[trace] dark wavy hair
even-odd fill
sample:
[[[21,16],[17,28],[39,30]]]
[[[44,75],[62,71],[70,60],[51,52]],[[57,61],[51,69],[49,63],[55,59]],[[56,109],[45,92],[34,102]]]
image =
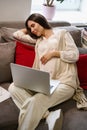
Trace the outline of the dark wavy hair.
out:
[[[31,20],[39,24],[44,28],[47,29],[51,29],[52,28],[50,24],[48,22],[46,18],[42,15],[38,13],[33,13],[35,14],[31,14],[27,19],[25,22],[25,26],[28,32],[28,34],[32,37],[36,39],[40,37],[39,35],[39,37],[32,33],[30,28],[28,26],[28,21]]]

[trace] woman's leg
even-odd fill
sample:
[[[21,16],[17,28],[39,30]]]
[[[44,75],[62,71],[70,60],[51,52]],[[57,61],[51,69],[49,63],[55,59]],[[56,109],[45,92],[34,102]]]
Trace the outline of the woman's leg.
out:
[[[22,108],[20,112],[19,119],[19,125],[18,130],[35,130],[35,129],[39,123],[45,113],[48,109],[49,108],[57,104],[59,104],[67,100],[72,97],[74,93],[74,89],[72,87],[62,84],[60,84],[53,94],[51,96],[47,96],[43,94],[39,93],[36,94],[30,98],[30,97],[25,100],[25,102],[23,104]]]
[[[21,109],[21,108],[23,104],[27,98],[31,98],[33,94],[29,91],[28,92],[24,89],[14,86],[14,83],[13,83],[9,86],[8,90],[10,93],[13,100],[19,109]]]

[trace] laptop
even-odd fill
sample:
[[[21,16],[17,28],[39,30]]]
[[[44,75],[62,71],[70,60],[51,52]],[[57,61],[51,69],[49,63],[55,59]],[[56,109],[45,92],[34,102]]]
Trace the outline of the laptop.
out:
[[[46,72],[35,69],[21,65],[13,63],[11,63],[10,66],[11,66],[11,70],[13,81],[15,86],[22,88],[31,90],[33,91],[42,93],[48,95],[52,94],[58,85],[59,85],[60,81],[58,80],[50,80],[50,76],[48,72]]]

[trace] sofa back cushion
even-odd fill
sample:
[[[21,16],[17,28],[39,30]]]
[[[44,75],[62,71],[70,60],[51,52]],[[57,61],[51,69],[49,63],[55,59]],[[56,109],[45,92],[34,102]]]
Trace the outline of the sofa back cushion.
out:
[[[13,38],[13,33],[19,29],[13,28],[1,27],[0,30],[0,34],[3,41],[4,42],[15,41],[14,36]]]
[[[7,42],[5,43],[0,43],[0,83],[5,82],[11,81],[12,77],[11,78],[10,64],[12,62],[14,62],[14,56],[16,44],[13,42]]]
[[[80,86],[85,89],[87,89],[87,54],[80,54],[79,59],[77,63],[78,76],[80,81]]]
[[[81,38],[81,30],[74,26],[67,26],[63,27],[56,27],[53,29],[59,29],[57,28],[65,29],[69,32],[74,40],[75,43],[77,47],[82,47]]]

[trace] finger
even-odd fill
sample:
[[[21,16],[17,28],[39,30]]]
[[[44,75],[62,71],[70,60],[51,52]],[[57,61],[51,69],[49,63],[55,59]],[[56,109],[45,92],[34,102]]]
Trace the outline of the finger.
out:
[[[48,60],[44,57],[42,58],[41,59],[42,64],[45,64],[47,61]]]

